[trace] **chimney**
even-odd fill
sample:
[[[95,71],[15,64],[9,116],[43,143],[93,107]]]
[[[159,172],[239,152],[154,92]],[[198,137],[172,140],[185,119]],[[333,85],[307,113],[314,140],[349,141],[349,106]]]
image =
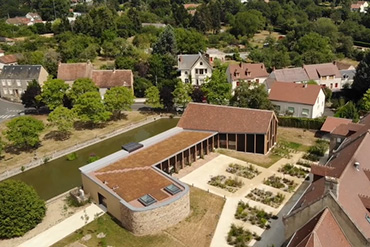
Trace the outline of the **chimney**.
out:
[[[303,86],[303,88],[307,88],[307,83],[304,83]]]

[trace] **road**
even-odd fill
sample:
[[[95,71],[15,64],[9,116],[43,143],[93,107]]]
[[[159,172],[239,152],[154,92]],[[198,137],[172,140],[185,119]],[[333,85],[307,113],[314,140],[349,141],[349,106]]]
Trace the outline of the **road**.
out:
[[[11,102],[1,99],[0,100],[0,122],[13,117],[18,116],[18,114],[19,112],[24,110],[24,106],[22,104],[18,103]]]

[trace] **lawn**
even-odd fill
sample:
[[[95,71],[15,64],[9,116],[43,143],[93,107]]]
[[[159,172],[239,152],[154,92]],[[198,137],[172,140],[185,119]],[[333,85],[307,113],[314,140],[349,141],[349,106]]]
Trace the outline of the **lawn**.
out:
[[[271,32],[271,34],[267,31],[265,30],[258,33],[256,33],[250,42],[253,46],[255,46],[262,47],[265,42],[265,40],[269,35],[277,40],[281,34],[277,32]]]
[[[74,145],[93,139],[98,136],[102,136],[124,127],[133,123],[138,122],[144,119],[149,116],[136,111],[129,111],[131,112],[126,112],[127,118],[116,121],[112,121],[108,122],[104,128],[87,129],[77,130],[72,130],[72,133],[69,139],[62,141],[56,141],[48,137],[56,129],[49,126],[46,126],[45,130],[41,133],[40,140],[41,138],[41,144],[39,148],[30,152],[22,152],[18,154],[7,153],[3,152],[4,157],[1,161],[0,169],[0,173],[13,168],[20,167],[32,161],[35,154],[40,158],[45,156],[50,155],[55,152],[66,149]],[[42,120],[47,125],[47,115],[36,115],[32,117]],[[6,129],[6,123],[11,120],[1,122],[0,127],[0,137],[2,132]],[[4,136],[2,139],[5,140]]]
[[[213,234],[216,228],[224,203],[224,199],[220,197],[196,188],[192,187],[190,191],[191,213],[186,219],[174,226],[158,234],[139,237],[132,234],[117,224],[107,214],[89,224],[80,230],[55,244],[54,247],[59,247],[78,242],[90,247],[107,246],[134,247],[167,247],[188,246],[201,247],[210,246]],[[86,234],[91,234],[92,238],[87,241],[80,240]],[[106,238],[99,239],[95,236],[102,232],[106,234]]]

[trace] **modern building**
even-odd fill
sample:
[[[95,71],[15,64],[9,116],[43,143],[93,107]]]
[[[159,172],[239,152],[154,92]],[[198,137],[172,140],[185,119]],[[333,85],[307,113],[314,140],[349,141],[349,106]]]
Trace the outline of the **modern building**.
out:
[[[40,65],[6,65],[3,69],[0,74],[0,91],[1,97],[14,101],[20,101],[21,94],[25,92],[27,88],[29,82],[33,80],[37,80],[41,87],[46,80],[47,80],[48,74],[46,70]]]
[[[308,65],[304,65],[303,67],[306,72],[308,76],[309,80],[313,80],[317,82],[320,86],[328,88],[332,90],[333,91],[338,91],[342,89],[344,84],[342,82],[342,76],[341,74],[334,62],[334,63],[314,64]]]
[[[200,53],[198,54],[184,54],[178,55],[178,70],[180,74],[179,78],[185,83],[190,83],[193,85],[199,86],[205,83],[207,78],[212,77],[212,67],[207,57]]]
[[[211,152],[216,148],[225,148],[237,150],[243,152],[249,152],[265,154],[276,144],[277,120],[274,112],[270,111],[190,103],[186,109],[184,114],[176,127],[136,144],[124,145],[122,150],[90,164],[80,168],[84,191],[91,196],[93,201],[106,208],[107,212],[116,218],[122,226],[135,234],[140,235],[152,234],[174,225],[185,218],[190,213],[189,190],[187,185],[172,177],[171,174],[187,166]]]
[[[316,85],[308,84],[302,84],[279,82],[275,82],[272,86],[269,94],[269,98],[271,102],[276,108],[277,112],[282,115],[294,116],[295,117],[317,118],[322,116],[324,112],[325,106],[325,95],[322,90],[320,86]]]
[[[226,70],[226,74],[228,82],[232,85],[232,90],[235,90],[236,87],[240,85],[241,82],[251,82],[260,83],[260,84],[264,83],[267,78],[269,75],[263,63],[252,64],[250,63],[240,63],[236,64],[230,64]]]
[[[337,146],[336,144],[330,151],[331,155],[324,165],[311,165],[311,172],[312,182],[310,185],[288,213],[283,219],[285,227],[285,235],[287,239],[286,247],[307,246],[315,247],[328,246],[354,247],[361,246],[370,246],[370,217],[369,213],[370,207],[370,165],[369,161],[370,139],[370,114],[361,120],[357,130],[351,131],[351,123],[348,124],[347,137]]]
[[[57,78],[63,80],[71,86],[75,80],[82,78],[89,78],[99,87],[99,91],[103,99],[105,92],[113,87],[118,87],[123,86],[128,88],[133,91],[134,87],[133,85],[134,81],[133,74],[131,70],[95,70],[90,62],[85,63],[60,63],[58,67],[58,73]]]

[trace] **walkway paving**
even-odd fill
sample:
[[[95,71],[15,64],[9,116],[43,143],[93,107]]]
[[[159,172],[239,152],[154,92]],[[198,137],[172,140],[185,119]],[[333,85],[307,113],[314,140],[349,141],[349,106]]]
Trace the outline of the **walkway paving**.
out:
[[[212,176],[223,175],[228,177],[233,175],[226,172],[226,169],[230,163],[236,163],[244,165],[249,165],[249,163],[230,157],[224,155],[220,155],[180,179],[181,181],[223,197],[226,197],[226,201],[213,238],[211,243],[211,247],[220,247],[229,246],[226,241],[226,237],[232,223],[243,226],[251,231],[264,236],[266,231],[254,225],[235,219],[234,216],[237,205],[240,200],[247,202],[252,206],[256,206],[266,211],[274,214],[278,214],[293,195],[293,193],[289,193],[263,184],[264,179],[269,177],[275,174],[289,179],[294,181],[300,185],[304,180],[282,174],[277,172],[279,168],[287,163],[295,163],[302,157],[303,153],[296,153],[289,159],[282,158],[269,168],[264,168],[254,165],[261,173],[257,176],[250,180],[245,178],[239,178],[244,182],[244,186],[234,193],[229,192],[219,188],[209,185],[208,182]],[[285,195],[285,199],[281,206],[276,208],[245,198],[245,197],[253,188],[257,188],[270,191],[274,193],[281,193]],[[279,219],[274,221],[271,229],[269,230],[270,236],[264,239],[264,245],[259,245],[260,242],[251,242],[250,245],[259,246],[265,246],[268,244],[273,244],[276,246],[280,246],[284,240],[284,236],[281,232],[282,222],[280,216]],[[277,239],[272,239],[270,238],[271,234],[274,235],[275,227],[277,234],[275,234]]]
[[[94,204],[92,204],[84,210],[76,213],[63,221],[31,239],[18,246],[21,247],[47,247],[52,245],[66,237],[75,231],[81,228],[87,224],[91,222],[98,217],[99,217],[105,213],[101,208]]]

